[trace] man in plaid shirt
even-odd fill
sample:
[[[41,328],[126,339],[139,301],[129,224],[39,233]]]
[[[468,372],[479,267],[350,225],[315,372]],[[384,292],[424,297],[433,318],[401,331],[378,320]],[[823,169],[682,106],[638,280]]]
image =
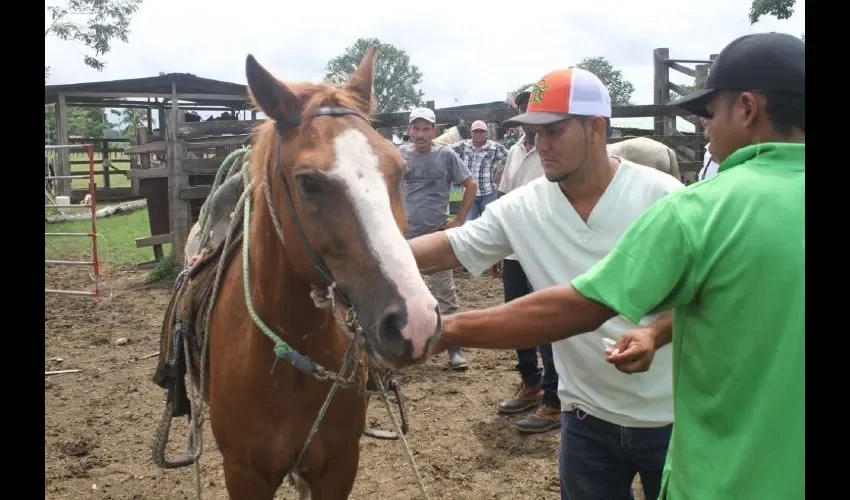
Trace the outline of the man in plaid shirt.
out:
[[[466,164],[477,184],[477,189],[475,201],[467,214],[466,221],[474,220],[483,212],[487,204],[496,200],[498,196],[497,187],[501,173],[504,168],[507,156],[507,150],[501,143],[488,139],[488,128],[483,121],[477,120],[470,126],[471,139],[462,140],[451,146]]]

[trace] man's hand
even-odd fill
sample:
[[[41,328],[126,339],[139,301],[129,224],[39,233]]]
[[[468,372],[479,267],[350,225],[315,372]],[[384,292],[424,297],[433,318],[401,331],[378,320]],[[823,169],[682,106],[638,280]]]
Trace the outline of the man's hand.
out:
[[[431,347],[430,356],[435,356],[447,350],[447,349],[453,345],[445,342],[445,337],[447,330],[451,330],[452,326],[452,315],[446,315],[441,318],[441,327],[442,331],[439,340]]]
[[[643,372],[648,370],[653,360],[656,347],[656,332],[650,328],[643,328],[625,332],[618,340],[615,346],[605,349],[606,361],[615,365],[618,370],[628,374]]]
[[[435,356],[447,350],[451,346],[445,343],[441,339],[435,344],[434,344],[430,351],[430,356]]]

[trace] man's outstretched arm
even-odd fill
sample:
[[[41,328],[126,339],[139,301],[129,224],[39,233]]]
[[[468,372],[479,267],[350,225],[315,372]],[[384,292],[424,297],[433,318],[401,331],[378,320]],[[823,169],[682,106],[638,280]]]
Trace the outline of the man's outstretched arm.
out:
[[[423,274],[432,274],[440,271],[459,268],[461,264],[457,258],[446,234],[442,231],[438,231],[411,239],[409,243],[418,267]]]
[[[528,348],[552,342],[597,329],[607,320],[617,315],[615,311],[600,303],[585,297],[570,285],[560,285],[541,290],[501,305],[485,309],[458,313],[443,318],[442,340],[443,344],[488,349],[513,349]]]

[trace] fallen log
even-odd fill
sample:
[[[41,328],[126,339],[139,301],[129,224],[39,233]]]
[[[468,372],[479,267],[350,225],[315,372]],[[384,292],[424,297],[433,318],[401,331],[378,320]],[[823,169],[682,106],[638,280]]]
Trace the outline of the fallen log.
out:
[[[100,209],[95,212],[96,218],[101,218],[123,213],[127,213],[142,209],[146,207],[146,200],[142,199],[117,204]],[[53,216],[46,216],[46,222],[50,223],[63,222],[78,220],[86,220],[91,218],[90,212],[84,212],[82,213],[68,214]],[[86,208],[82,204],[80,208]]]

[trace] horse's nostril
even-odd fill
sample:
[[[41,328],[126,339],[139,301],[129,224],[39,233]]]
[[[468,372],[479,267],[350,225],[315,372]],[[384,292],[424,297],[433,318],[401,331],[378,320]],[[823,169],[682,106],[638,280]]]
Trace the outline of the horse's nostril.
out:
[[[383,340],[392,342],[401,340],[402,336],[401,332],[406,323],[406,317],[402,312],[395,310],[389,310],[384,315],[379,322],[378,333]]]

